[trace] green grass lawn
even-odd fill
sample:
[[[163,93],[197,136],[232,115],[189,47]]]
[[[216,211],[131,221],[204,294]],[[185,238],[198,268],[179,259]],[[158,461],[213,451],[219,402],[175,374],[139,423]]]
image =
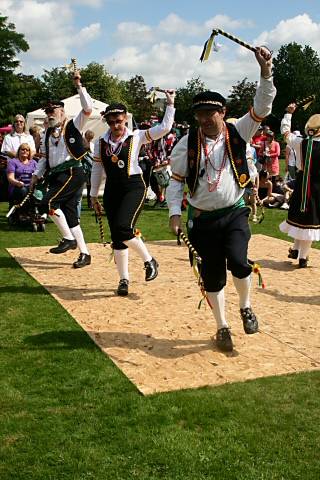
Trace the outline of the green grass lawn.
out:
[[[34,233],[18,230],[9,230],[5,218],[5,205],[0,203],[0,289],[1,293],[0,366],[0,480],[89,480],[128,479],[151,480],[161,479],[282,480],[320,480],[319,445],[320,374],[316,372],[269,378],[212,388],[206,388],[142,397],[130,382],[96,346],[62,307],[7,254],[4,248],[55,244],[58,236],[54,224],[48,224],[46,233]],[[167,210],[145,209],[140,218],[139,227],[147,240],[174,238],[168,231]],[[267,210],[264,222],[253,227],[253,232],[284,238],[278,231],[278,225],[287,212]],[[87,242],[99,241],[98,229],[91,211],[85,209],[81,220]]]

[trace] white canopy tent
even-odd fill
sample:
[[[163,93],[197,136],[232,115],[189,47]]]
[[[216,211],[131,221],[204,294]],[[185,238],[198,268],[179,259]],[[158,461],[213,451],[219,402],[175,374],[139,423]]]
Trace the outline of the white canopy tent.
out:
[[[85,126],[85,130],[92,130],[95,135],[94,140],[96,139],[106,131],[108,127],[106,123],[102,119],[100,112],[104,111],[108,104],[102,102],[98,100],[92,99],[93,105],[93,110]],[[80,98],[78,94],[64,99],[63,98],[65,112],[68,119],[72,119],[80,112],[81,108]],[[29,112],[26,117],[27,129],[34,125],[43,126],[43,121],[46,115],[43,109],[39,109],[32,112]],[[132,114],[128,113],[128,127],[132,130]]]

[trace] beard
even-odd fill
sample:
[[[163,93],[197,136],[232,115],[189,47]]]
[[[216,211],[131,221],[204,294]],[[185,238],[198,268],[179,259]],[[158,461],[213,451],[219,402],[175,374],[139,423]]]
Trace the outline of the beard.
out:
[[[49,127],[56,127],[60,126],[61,122],[56,118],[55,117],[51,117],[48,119],[48,123]]]

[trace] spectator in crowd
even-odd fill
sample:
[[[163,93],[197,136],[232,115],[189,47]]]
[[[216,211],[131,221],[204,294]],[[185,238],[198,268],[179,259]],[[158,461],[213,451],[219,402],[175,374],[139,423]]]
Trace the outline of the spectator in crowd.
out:
[[[263,205],[268,205],[270,201],[271,199],[272,201],[272,183],[270,179],[268,171],[264,170],[260,170],[259,175],[259,181],[258,196]]]
[[[30,146],[31,150],[31,156],[33,156],[36,151],[35,143],[32,135],[26,133],[26,126],[24,117],[19,114],[15,116],[13,125],[12,132],[6,135],[2,144],[1,148],[1,152],[4,153],[11,158],[15,158],[19,147],[22,143],[26,143]]]
[[[35,146],[36,155],[38,155],[40,148],[41,138],[40,134],[41,130],[40,126],[34,125],[33,126],[29,128],[29,132],[31,136],[32,136],[34,140]]]
[[[84,144],[86,148],[89,152],[93,154],[94,148],[94,141],[93,143],[94,135],[94,131],[87,129],[84,135]]]
[[[31,157],[32,152],[30,146],[26,143],[22,143],[18,149],[17,158],[13,158],[8,161],[7,170],[7,176],[9,184],[9,200],[14,203],[20,203],[27,194],[30,186],[32,176],[37,167],[37,162],[33,159]]]
[[[276,178],[279,174],[279,166],[280,144],[274,140],[274,133],[270,130],[266,130],[266,140],[264,143],[263,141],[262,152],[264,169],[266,169],[271,177],[271,181],[274,182]]]
[[[252,147],[254,147],[256,152],[257,160],[256,169],[257,167],[258,172],[263,169],[263,159],[264,143],[266,139],[266,137],[263,133],[263,127],[260,125],[256,132],[253,136],[251,142]]]

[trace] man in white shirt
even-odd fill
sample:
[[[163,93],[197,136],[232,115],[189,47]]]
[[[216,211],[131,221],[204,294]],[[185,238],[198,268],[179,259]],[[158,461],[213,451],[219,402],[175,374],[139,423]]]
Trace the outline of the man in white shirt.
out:
[[[82,189],[86,178],[82,166],[81,160],[86,155],[87,151],[83,144],[82,131],[92,110],[92,101],[85,88],[81,86],[80,75],[76,73],[73,80],[79,94],[82,107],[81,111],[73,120],[67,121],[63,102],[50,102],[45,109],[48,119],[48,126],[40,151],[43,157],[38,161],[38,166],[32,178],[32,185],[36,184],[39,179],[47,175],[49,187],[43,198],[39,207],[40,213],[48,213],[60,231],[62,238],[58,246],[50,249],[50,253],[59,254],[78,247],[80,254],[78,258],[73,264],[73,268],[81,268],[91,263],[91,258],[78,220],[77,205],[79,194]]]
[[[32,135],[26,133],[25,128],[25,118],[19,114],[15,116],[12,132],[6,135],[2,144],[1,148],[1,152],[5,154],[11,158],[15,158],[19,148],[22,143],[27,143],[30,147],[32,156],[36,153],[36,149],[34,141]]]
[[[234,283],[239,295],[239,306],[245,332],[249,334],[258,332],[258,321],[251,308],[250,298],[251,268],[247,259],[248,243],[251,235],[248,223],[249,210],[243,200],[244,188],[251,183],[246,156],[246,144],[256,131],[260,123],[271,111],[272,102],[276,92],[272,79],[272,64],[270,52],[262,47],[257,47],[255,55],[261,69],[261,77],[254,101],[254,107],[245,115],[236,121],[234,125],[225,123],[226,101],[223,96],[216,92],[202,92],[194,97],[192,106],[199,128],[191,130],[174,148],[171,155],[172,176],[167,191],[171,230],[176,234],[181,227],[181,206],[185,180],[189,187],[188,229],[189,239],[202,258],[202,267],[201,272],[207,299],[217,323],[216,343],[219,349],[225,351],[232,351],[233,344],[225,314],[224,288],[226,283],[226,267],[232,272]]]

